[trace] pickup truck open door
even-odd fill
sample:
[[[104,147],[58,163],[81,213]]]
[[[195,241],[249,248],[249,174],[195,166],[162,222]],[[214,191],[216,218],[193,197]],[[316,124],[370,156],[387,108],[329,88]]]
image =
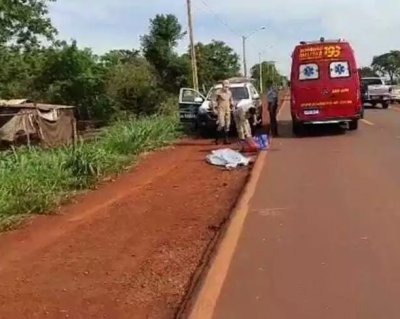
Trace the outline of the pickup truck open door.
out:
[[[199,108],[205,100],[205,97],[199,92],[193,89],[189,88],[181,88],[179,96],[179,115],[181,123],[191,124],[195,124],[197,121],[197,116]]]

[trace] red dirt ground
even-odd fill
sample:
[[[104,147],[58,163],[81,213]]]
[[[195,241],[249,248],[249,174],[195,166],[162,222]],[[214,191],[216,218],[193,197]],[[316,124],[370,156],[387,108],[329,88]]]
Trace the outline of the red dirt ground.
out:
[[[142,160],[136,168],[118,178],[115,182],[103,185],[97,190],[78,197],[76,202],[61,209],[58,215],[33,218],[28,226],[13,232],[0,234],[0,318],[14,319],[25,318],[107,318],[114,319],[155,318],[165,319],[173,318],[189,286],[191,278],[197,267],[207,246],[217,233],[219,228],[228,215],[241,191],[249,172],[248,168],[235,171],[225,171],[206,164],[203,158],[213,147],[208,140],[187,140],[172,148],[151,154]]]

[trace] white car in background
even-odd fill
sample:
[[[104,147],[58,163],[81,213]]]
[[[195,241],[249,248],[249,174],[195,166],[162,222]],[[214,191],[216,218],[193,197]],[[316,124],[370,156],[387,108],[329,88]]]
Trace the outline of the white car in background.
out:
[[[181,122],[186,123],[191,123],[198,129],[202,130],[202,131],[215,130],[217,118],[216,114],[214,114],[212,104],[212,98],[216,91],[222,88],[222,84],[215,84],[209,91],[205,98],[201,93],[189,88],[185,88],[181,89],[179,99],[179,110]],[[258,121],[262,120],[262,104],[260,95],[250,79],[242,78],[231,78],[233,79],[228,79],[230,83],[230,88],[235,106],[242,105],[249,107],[255,107]],[[235,124],[232,119],[232,124]]]

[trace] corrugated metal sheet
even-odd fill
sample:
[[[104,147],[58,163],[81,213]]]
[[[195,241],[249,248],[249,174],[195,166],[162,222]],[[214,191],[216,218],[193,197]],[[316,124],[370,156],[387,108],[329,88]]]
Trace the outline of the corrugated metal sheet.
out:
[[[14,99],[10,100],[0,100],[0,108],[11,108],[24,109],[22,108],[31,109],[49,110],[58,109],[70,109],[75,108],[74,106],[62,105],[49,104],[41,103],[33,103],[33,101],[26,99]]]
[[[33,102],[27,99],[11,99],[9,100],[0,100],[0,106],[11,105],[20,105],[25,103],[29,103]]]

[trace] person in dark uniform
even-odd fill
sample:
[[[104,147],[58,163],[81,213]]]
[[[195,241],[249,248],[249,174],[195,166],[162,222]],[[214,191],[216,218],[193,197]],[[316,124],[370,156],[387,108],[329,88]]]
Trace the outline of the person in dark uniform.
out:
[[[276,88],[277,87],[271,86],[267,93],[268,107],[268,109],[270,117],[270,133],[274,136],[278,136],[278,125],[277,121],[278,103],[278,92]]]

